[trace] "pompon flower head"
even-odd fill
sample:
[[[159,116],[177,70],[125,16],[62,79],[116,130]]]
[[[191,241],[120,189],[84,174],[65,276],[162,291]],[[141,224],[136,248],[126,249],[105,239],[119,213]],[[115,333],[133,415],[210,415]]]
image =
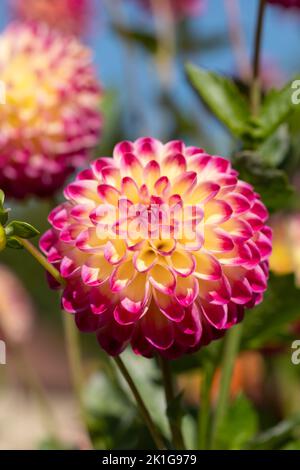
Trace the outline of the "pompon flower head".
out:
[[[90,51],[74,38],[61,35],[42,24],[28,25],[17,23],[11,25],[0,37],[0,78],[6,85],[6,105],[1,107],[0,122],[0,186],[8,196],[20,198],[30,195],[49,196],[62,186],[67,176],[78,166],[83,164],[90,155],[92,149],[98,141],[101,128],[101,117],[99,110],[101,91],[92,67]]]
[[[297,8],[300,9],[300,0],[268,0],[268,3],[279,6],[289,9]]]
[[[242,320],[245,308],[251,308],[260,302],[267,285],[268,261],[271,251],[271,229],[265,225],[268,213],[260,198],[249,184],[238,180],[237,174],[226,159],[209,155],[199,148],[185,146],[182,141],[173,141],[166,144],[151,138],[142,138],[134,142],[122,142],[115,147],[113,158],[100,158],[78,176],[65,190],[66,202],[55,208],[49,217],[52,228],[42,236],[40,245],[48,260],[56,266],[67,283],[62,298],[63,308],[74,315],[78,328],[86,332],[96,332],[100,344],[110,355],[118,355],[130,343],[135,353],[150,357],[157,352],[167,358],[175,358],[197,349],[224,334],[226,330]]]
[[[35,21],[47,23],[50,27],[55,28],[65,33],[79,35],[87,30],[89,19],[92,15],[91,8],[91,0],[10,0],[13,16],[19,20],[24,21]]]
[[[161,0],[161,9],[163,14],[163,12],[167,2],[169,3],[173,11],[174,16],[176,19],[180,19],[188,17],[192,17],[197,16],[203,12],[205,5],[205,0]],[[135,0],[140,3],[150,11],[152,7],[152,0]]]

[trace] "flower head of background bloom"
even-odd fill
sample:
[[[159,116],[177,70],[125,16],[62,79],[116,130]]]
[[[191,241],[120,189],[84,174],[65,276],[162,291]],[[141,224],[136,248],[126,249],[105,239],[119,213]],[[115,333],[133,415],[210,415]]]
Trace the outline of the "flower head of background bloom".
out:
[[[270,267],[272,271],[278,275],[284,275],[294,273],[296,278],[296,283],[300,288],[300,213],[284,215],[274,217],[272,221],[272,226],[274,234],[273,247],[273,252],[270,259]]]
[[[100,158],[78,176],[65,190],[66,201],[52,211],[49,217],[52,228],[43,235],[40,246],[50,262],[56,266],[67,283],[62,298],[63,308],[74,315],[78,328],[86,332],[96,332],[100,345],[111,355],[119,354],[130,343],[135,353],[150,357],[157,352],[167,358],[174,358],[197,349],[224,334],[226,330],[242,320],[245,308],[251,308],[259,303],[267,286],[268,261],[271,251],[271,229],[265,225],[268,213],[260,198],[249,184],[239,180],[237,174],[226,159],[209,155],[199,148],[186,146],[180,141],[173,141],[166,144],[151,138],[142,138],[134,142],[125,141],[115,147],[113,158]]]
[[[13,345],[19,345],[28,342],[33,332],[33,328],[35,313],[34,308],[28,294],[20,281],[13,272],[3,265],[0,265],[0,337],[6,340]]]
[[[268,0],[268,3],[280,6],[286,8],[300,8],[300,0]]]
[[[91,15],[91,0],[11,0],[11,7],[15,18],[24,21],[33,21],[44,22],[50,26],[60,30],[65,33],[78,35],[86,31],[88,22]]]
[[[0,37],[0,79],[6,86],[6,104],[1,106],[0,123],[0,186],[8,196],[22,198],[28,195],[48,196],[63,185],[66,178],[75,167],[83,164],[98,141],[101,127],[101,117],[99,110],[101,91],[91,63],[91,52],[74,38],[63,35],[50,29],[44,24],[27,25],[22,23],[17,23],[8,27]]]
[[[202,13],[205,5],[205,0],[160,0],[162,14],[166,8],[167,2],[171,8],[175,18],[180,19],[188,17],[193,17],[198,15]],[[149,10],[153,9],[152,0],[136,0],[141,3]]]

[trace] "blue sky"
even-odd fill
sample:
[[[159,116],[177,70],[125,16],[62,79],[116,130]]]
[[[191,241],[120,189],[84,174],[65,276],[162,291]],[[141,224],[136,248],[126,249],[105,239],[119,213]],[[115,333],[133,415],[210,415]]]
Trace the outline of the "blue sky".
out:
[[[267,13],[264,43],[265,55],[273,59],[289,74],[295,72],[300,64],[300,15],[293,13],[287,14],[283,10],[270,6]],[[118,48],[118,43],[106,26],[105,14],[94,22],[94,33],[91,42],[95,51],[97,64],[103,80],[107,85],[118,84],[120,77],[114,73],[118,68],[118,62],[120,55]],[[208,5],[205,15],[193,21],[193,27],[206,33],[225,31],[227,26],[223,0],[207,0]],[[220,52],[202,56],[201,61],[202,66],[211,67],[226,72],[231,72],[233,65],[232,56],[229,50],[224,49]],[[251,43],[254,25],[257,0],[239,0],[242,16],[243,26],[247,39],[249,48]],[[8,21],[8,6],[9,0],[0,0],[0,28],[4,28]],[[137,22],[142,20],[140,16],[134,13],[133,8],[130,9]],[[95,0],[96,3],[102,1]]]
[[[131,65],[126,67],[128,57],[122,48],[120,42],[108,26],[106,15],[103,13],[94,18],[93,33],[89,41],[94,51],[97,71],[105,87],[119,90],[123,108],[135,106],[143,109],[140,127],[139,133],[147,132],[159,137],[163,116],[154,116],[154,105],[158,82],[152,61],[141,52],[134,50],[131,59]],[[280,67],[288,78],[300,69],[300,16],[294,13],[288,14],[282,10],[270,6],[267,12],[264,39],[264,57]],[[226,34],[227,28],[227,18],[224,8],[224,0],[207,0],[207,11],[203,16],[191,22],[191,27],[205,35],[222,32]],[[213,52],[205,53],[201,51],[192,57],[193,62],[205,67],[210,68],[222,73],[233,74],[235,66],[233,56],[229,47],[225,47]],[[239,0],[242,17],[242,24],[247,42],[248,51],[250,52],[252,43],[257,4],[258,0]],[[173,86],[173,92],[178,100],[184,104],[192,99],[192,94],[185,80],[182,63],[179,63]],[[128,2],[127,15],[131,23],[144,27],[145,16],[138,12],[137,8]],[[8,21],[8,0],[0,0],[0,28],[4,28]],[[127,85],[129,79],[134,80],[134,92],[129,93]],[[94,0],[99,5],[101,0]]]

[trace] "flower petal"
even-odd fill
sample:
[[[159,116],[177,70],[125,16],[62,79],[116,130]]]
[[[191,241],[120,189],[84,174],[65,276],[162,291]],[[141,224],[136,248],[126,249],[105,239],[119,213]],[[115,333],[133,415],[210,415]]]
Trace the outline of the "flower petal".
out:
[[[209,303],[205,301],[202,301],[201,306],[203,314],[210,324],[214,327],[218,329],[222,329],[225,328],[227,320],[228,309],[227,305],[217,305]]]
[[[185,315],[185,310],[179,303],[175,301],[174,297],[164,294],[154,288],[153,293],[156,304],[162,313],[169,319],[177,323],[182,321]]]
[[[183,277],[186,277],[190,275],[194,272],[196,264],[194,256],[190,253],[183,250],[177,249],[171,254],[170,259],[170,264],[173,270],[178,274]]]
[[[149,272],[149,280],[153,286],[161,292],[169,295],[173,293],[176,285],[176,280],[174,275],[169,268],[156,264]]]
[[[157,255],[153,249],[148,245],[150,244],[146,244],[145,247],[135,253],[134,258],[134,265],[137,271],[142,273],[148,271],[152,268],[155,263],[157,259]]]
[[[174,341],[174,330],[173,323],[169,320],[160,311],[156,305],[152,303],[147,313],[143,318],[141,324],[142,330],[144,335],[151,345],[160,350],[165,350],[171,347]]]
[[[149,299],[151,290],[145,274],[139,272],[131,281],[122,292],[121,295],[122,296],[121,305],[127,310],[133,313],[136,312],[141,312],[144,310]]]
[[[185,202],[189,204],[194,204],[205,203],[214,198],[218,193],[220,189],[219,185],[215,183],[210,181],[205,181],[207,182],[202,182],[197,185],[185,198]]]
[[[162,165],[162,173],[166,175],[168,175],[168,177],[171,181],[178,176],[185,172],[186,172],[187,168],[186,160],[184,156],[180,153],[176,153],[178,154],[173,154],[168,156],[163,160]]]
[[[176,300],[184,307],[188,307],[194,302],[198,295],[199,291],[199,285],[197,280],[194,276],[184,277],[177,277],[176,283],[175,296]]]
[[[128,176],[132,178],[139,185],[141,185],[143,181],[143,169],[141,164],[138,158],[132,153],[125,153],[121,158],[120,163],[121,173],[123,177]]]
[[[229,204],[228,205],[225,201],[213,199],[208,202],[205,206],[204,210],[205,224],[213,225],[214,224],[219,225],[231,218],[233,212]]]
[[[133,265],[132,260],[129,260],[123,263],[122,263],[115,268],[111,275],[110,282],[111,290],[114,292],[119,292],[121,291],[128,286],[129,283],[133,278],[135,274],[134,266]]]
[[[194,273],[196,278],[207,280],[217,280],[221,278],[222,274],[222,269],[220,264],[216,258],[208,253],[203,251],[198,252],[194,252],[194,256],[196,264]]]

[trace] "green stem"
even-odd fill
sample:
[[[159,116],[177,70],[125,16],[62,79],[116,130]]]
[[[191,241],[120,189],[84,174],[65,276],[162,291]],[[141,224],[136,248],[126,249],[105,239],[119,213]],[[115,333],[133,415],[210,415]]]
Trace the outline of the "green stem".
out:
[[[77,404],[80,414],[83,429],[85,433],[85,448],[93,448],[90,440],[86,422],[86,415],[82,398],[82,386],[83,382],[82,375],[82,364],[78,332],[73,318],[72,318],[66,314],[63,315],[64,321],[64,325],[66,346],[72,380]],[[65,281],[62,277],[59,272],[30,241],[17,237],[16,238],[23,246],[56,281],[63,286],[65,285]]]
[[[198,418],[198,440],[199,450],[206,450],[208,445],[208,438],[210,418],[210,394],[212,382],[215,370],[214,364],[207,364],[203,369],[203,375],[201,383],[200,398],[200,402]]]
[[[259,4],[255,37],[254,47],[254,51],[252,67],[252,80],[251,85],[250,96],[251,108],[253,116],[257,116],[260,107],[261,101],[261,91],[260,68],[260,60],[262,41],[264,20],[266,8],[266,0],[259,0]]]
[[[79,408],[87,439],[87,446],[90,447],[91,445],[86,426],[86,415],[82,398],[82,386],[83,382],[82,365],[78,333],[73,319],[67,315],[64,315],[64,325],[67,351],[77,403]],[[165,446],[161,437],[140,394],[137,389],[128,371],[120,357],[114,359],[135,398],[141,414],[151,434],[158,449],[165,450]],[[57,269],[51,265],[45,257],[27,240],[17,237],[18,240],[23,246],[63,287],[65,285],[65,281],[62,277]]]
[[[24,349],[19,347],[13,348],[14,358],[20,374],[30,390],[35,397],[39,406],[44,423],[50,438],[59,443],[60,438],[57,432],[57,427],[48,397],[36,371],[32,366],[30,360],[28,360],[26,353]]]
[[[169,361],[164,359],[159,356],[159,360],[161,368],[164,387],[167,406],[167,410],[173,405],[176,398],[176,394],[174,388],[174,383],[171,369]],[[175,418],[169,417],[169,423],[172,436],[172,441],[174,446],[176,450],[185,450],[185,445],[184,440],[181,428],[182,426],[180,412]]]
[[[138,408],[143,419],[156,445],[159,450],[163,450],[166,448],[158,430],[157,429],[147,408],[144,401],[139,392],[129,372],[121,358],[118,356],[113,358],[120,372],[127,383],[136,401]]]
[[[79,411],[82,428],[85,434],[85,448],[92,449],[93,447],[90,439],[87,422],[87,416],[84,405],[83,396],[83,372],[80,342],[78,331],[73,317],[63,311],[64,331],[66,348],[74,393],[76,401],[77,407]]]
[[[228,19],[228,23],[229,37],[231,42],[233,54],[235,59],[237,69],[241,78],[247,83],[251,77],[251,66],[250,61],[248,57],[246,43],[240,17],[240,6],[238,0],[225,0],[224,4]]]
[[[159,77],[163,86],[169,88],[172,83],[172,69],[173,63],[176,53],[176,32],[174,14],[171,2],[170,0],[165,0],[162,5],[161,0],[151,0],[151,3],[156,32],[157,42],[156,61]]]
[[[242,328],[240,324],[230,329],[227,334],[225,340],[224,358],[223,360],[219,394],[213,424],[211,440],[211,448],[215,449],[217,445],[219,429],[228,409],[228,405],[230,393],[230,388],[235,361],[237,355],[239,350]]]
[[[62,277],[59,272],[46,258],[30,241],[23,239],[19,237],[15,237],[18,241],[39,263],[42,267],[48,271],[51,276],[60,284],[63,286],[65,285],[65,281]]]

